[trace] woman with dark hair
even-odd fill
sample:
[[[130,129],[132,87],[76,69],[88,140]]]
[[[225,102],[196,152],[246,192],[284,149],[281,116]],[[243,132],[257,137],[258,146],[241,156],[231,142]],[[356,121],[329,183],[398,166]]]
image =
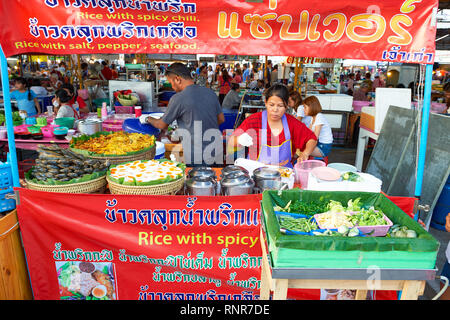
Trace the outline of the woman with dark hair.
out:
[[[16,78],[15,81],[15,90],[11,92],[11,99],[17,100],[19,111],[26,111],[28,117],[40,114],[41,113],[41,109],[35,93],[31,90],[28,81],[24,78]]]
[[[317,146],[314,150],[311,155],[315,157],[326,157],[330,152],[332,147],[333,139],[332,131],[331,127],[328,122],[323,113],[321,113],[322,109],[319,99],[315,96],[310,96],[303,101],[305,117],[306,115],[309,118],[305,121],[308,128],[312,130],[316,136],[318,140]]]
[[[221,105],[226,95],[231,89],[231,83],[232,79],[228,72],[226,68],[221,68],[221,73],[218,77],[219,91],[219,101]]]
[[[307,160],[315,148],[318,140],[312,131],[294,117],[286,113],[288,106],[289,92],[286,86],[282,84],[275,84],[266,90],[265,97],[265,102],[266,110],[251,115],[247,118],[242,123],[231,136],[228,142],[228,146],[229,150],[235,150],[244,147],[249,147],[249,152],[248,159],[255,160],[270,165],[275,165],[293,168],[294,157],[298,155],[300,161]]]
[[[71,103],[72,96],[71,95],[66,89],[60,89],[56,91],[55,95],[55,99],[56,101],[59,105],[60,106],[57,112],[56,118],[67,117],[72,117],[76,119],[80,118],[78,113]]]

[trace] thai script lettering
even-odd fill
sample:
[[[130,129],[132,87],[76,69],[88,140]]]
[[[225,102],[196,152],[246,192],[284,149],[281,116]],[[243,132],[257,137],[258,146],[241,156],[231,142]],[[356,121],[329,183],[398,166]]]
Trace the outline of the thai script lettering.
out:
[[[231,257],[227,257],[228,252],[228,248],[223,248],[221,255],[219,258],[219,263],[218,265],[220,269],[225,269],[230,268],[228,269],[255,268],[260,268],[262,261],[262,257],[254,256],[249,256],[248,253],[243,253],[239,256]]]
[[[177,226],[181,225],[188,226],[193,226],[194,222],[200,226],[214,226],[221,225],[226,226],[230,225],[239,226],[259,226],[259,210],[233,208],[231,204],[227,203],[221,203],[217,209],[196,209],[191,207],[191,201],[187,204],[192,208],[184,209],[144,209],[140,210],[132,209],[121,209],[108,206],[105,210],[105,219],[111,223],[115,223],[149,225],[161,226],[162,230],[167,230],[168,226]]]
[[[402,46],[394,46],[389,50],[384,50],[382,54],[382,59],[394,62],[415,63],[431,63],[434,57],[434,53],[429,53],[425,52],[425,48],[423,48],[419,51],[408,52],[406,51],[400,51]]]
[[[164,292],[148,292],[149,286],[147,285],[141,285],[139,295],[139,300],[258,300],[260,296],[251,291],[243,291],[239,294],[224,294],[218,293],[214,290],[209,290],[204,293]]]
[[[105,38],[114,39],[124,38],[128,39],[133,38],[141,39],[146,38],[157,39],[195,39],[197,36],[197,27],[185,26],[183,22],[171,22],[167,25],[135,25],[133,22],[125,21],[117,25],[65,25],[61,26],[57,25],[39,25],[37,18],[30,18],[29,21],[30,34],[37,38],[42,37],[47,38],[58,39],[77,38],[82,39],[90,43],[95,39],[101,39]]]
[[[69,261],[73,260],[74,261],[85,261],[96,262],[109,261],[109,262],[113,260],[113,252],[110,250],[104,249],[100,252],[96,251],[85,251],[82,249],[78,248],[74,250],[61,250],[61,243],[55,243],[55,249],[53,252],[53,258],[56,260]]]
[[[107,9],[110,13],[114,13],[118,9],[143,10],[161,12],[181,13],[192,14],[197,12],[197,8],[196,3],[184,2],[180,0],[152,1],[150,0],[45,0],[44,2],[48,7],[55,8],[63,4],[67,8],[72,7],[78,9],[82,7],[86,9],[91,8],[96,8]]]
[[[249,279],[245,280],[236,280],[235,278],[237,274],[237,272],[230,273],[228,282],[226,283],[231,286],[236,286],[248,289],[260,289],[260,282],[262,282],[255,277],[250,277]]]
[[[161,267],[155,267],[155,270],[153,274],[153,281],[158,282],[175,282],[182,283],[180,282],[187,283],[212,283],[216,285],[216,287],[220,287],[222,282],[218,279],[209,278],[207,277],[195,274],[189,274],[183,273],[179,271],[168,273],[161,272]]]

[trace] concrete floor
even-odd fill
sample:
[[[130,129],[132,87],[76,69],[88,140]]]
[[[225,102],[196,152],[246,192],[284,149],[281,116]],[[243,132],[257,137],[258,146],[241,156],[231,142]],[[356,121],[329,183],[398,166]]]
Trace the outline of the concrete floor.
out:
[[[430,227],[429,232],[431,234],[440,242],[440,248],[437,256],[436,267],[438,269],[437,276],[439,276],[446,261],[445,252],[450,240],[450,233],[443,231]],[[329,163],[335,162],[339,162],[354,165],[355,163],[356,152],[356,148],[344,148],[334,147],[328,157],[329,159]],[[427,281],[427,283],[424,294],[418,299],[423,300],[431,300],[440,290],[440,281],[437,279],[433,281]],[[367,150],[365,153],[363,165],[363,172],[364,172],[371,155],[371,151]]]

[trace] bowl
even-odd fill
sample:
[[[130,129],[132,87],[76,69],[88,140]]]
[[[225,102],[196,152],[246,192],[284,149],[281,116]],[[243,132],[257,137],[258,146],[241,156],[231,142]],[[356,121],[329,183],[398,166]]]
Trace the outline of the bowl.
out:
[[[67,135],[67,133],[63,133],[65,134],[54,134],[54,137],[59,140],[65,140],[65,139]]]
[[[105,297],[107,293],[107,291],[106,286],[102,285],[98,285],[92,289],[92,295],[97,298],[99,299]]]
[[[63,127],[59,127],[53,128],[53,133],[55,136],[58,135],[67,135],[69,128],[67,127],[61,126]]]
[[[31,134],[31,138],[34,140],[42,140],[44,136],[43,135],[42,133],[33,133],[35,134]]]
[[[30,126],[29,128],[28,126],[28,131],[32,134],[41,133],[41,128],[36,126]]]
[[[31,138],[31,134],[27,132],[28,133],[16,133],[15,135],[16,139],[18,139],[27,140]]]
[[[54,123],[62,127],[66,127],[71,129],[74,127],[75,119],[74,117],[62,117],[60,118],[55,118]]]

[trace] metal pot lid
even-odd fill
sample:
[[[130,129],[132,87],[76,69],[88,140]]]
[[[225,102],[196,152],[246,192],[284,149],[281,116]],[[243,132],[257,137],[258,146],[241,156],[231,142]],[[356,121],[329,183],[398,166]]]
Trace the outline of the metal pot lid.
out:
[[[186,184],[188,187],[201,188],[208,188],[215,187],[215,180],[211,179],[213,178],[207,177],[196,176],[186,180]]]
[[[252,179],[248,175],[237,172],[235,173],[229,174],[222,179],[221,181],[221,185],[227,187],[243,186],[248,184],[248,183],[252,184],[253,183]]]
[[[247,174],[248,174],[248,170],[240,166],[234,165],[229,165],[222,169],[222,174],[225,175],[235,172],[243,172]]]
[[[79,120],[79,123],[84,124],[93,124],[102,123],[102,121],[103,120],[97,119],[89,118],[91,119],[87,119]]]
[[[261,167],[259,168],[258,168],[253,171],[253,175],[257,178],[268,179],[277,179],[281,177],[281,173],[276,169],[268,167]]]
[[[191,169],[188,174],[191,177],[198,176],[202,176],[215,177],[215,171],[208,167],[195,167]]]

